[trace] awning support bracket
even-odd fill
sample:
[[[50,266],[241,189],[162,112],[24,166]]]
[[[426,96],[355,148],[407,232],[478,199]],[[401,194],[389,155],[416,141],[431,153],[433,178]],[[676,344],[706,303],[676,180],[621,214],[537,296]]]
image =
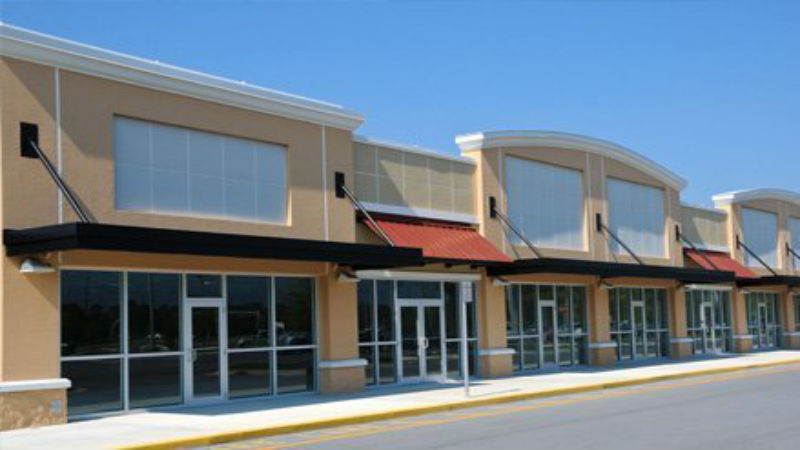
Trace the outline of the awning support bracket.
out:
[[[597,212],[596,217],[596,228],[599,233],[605,232],[609,236],[623,248],[638,264],[642,265],[646,265],[642,259],[637,255],[633,251],[629,246],[625,243],[603,223],[601,214]]]
[[[760,257],[753,251],[743,242],[738,234],[736,236],[736,249],[744,249],[746,253],[753,257],[755,259],[764,267],[774,276],[779,276],[777,272],[772,268]]]
[[[35,124],[22,122],[20,125],[20,138],[21,156],[29,158],[38,159],[42,164],[79,219],[84,223],[94,223],[96,221],[89,211],[85,208],[79,198],[66,183],[60,175],[57,170],[38,145],[38,125]]]
[[[346,185],[344,172],[335,172],[335,192],[337,198],[347,198],[355,209],[360,212],[373,227],[376,232],[383,241],[390,246],[395,246],[395,244],[356,197]]]
[[[537,249],[531,241],[527,239],[524,235],[512,222],[507,216],[498,210],[496,198],[490,195],[489,200],[489,206],[490,218],[494,218],[498,219],[520,239],[533,253],[538,258],[542,258],[543,256],[541,252]]]
[[[704,252],[696,247],[695,244],[685,237],[681,232],[679,225],[675,225],[675,231],[677,240],[685,245],[689,246],[694,252],[702,257],[704,261],[710,265],[715,270],[721,270]]]

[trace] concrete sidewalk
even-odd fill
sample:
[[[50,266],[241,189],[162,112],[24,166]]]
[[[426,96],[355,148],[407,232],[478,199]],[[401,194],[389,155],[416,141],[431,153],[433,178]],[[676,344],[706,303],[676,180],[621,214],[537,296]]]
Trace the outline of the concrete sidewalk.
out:
[[[616,387],[684,377],[784,364],[800,363],[800,351],[774,351],[741,355],[676,361],[661,360],[644,365],[622,365],[609,368],[584,368],[491,380],[478,380],[473,385],[471,398],[465,398],[460,384],[430,384],[372,389],[357,394],[343,395],[308,395],[266,400],[262,399],[230,402],[215,406],[175,408],[167,411],[133,413],[55,426],[0,433],[0,450],[34,449],[85,450],[118,448],[122,447],[164,449],[226,441],[237,439],[361,422],[540,397]]]

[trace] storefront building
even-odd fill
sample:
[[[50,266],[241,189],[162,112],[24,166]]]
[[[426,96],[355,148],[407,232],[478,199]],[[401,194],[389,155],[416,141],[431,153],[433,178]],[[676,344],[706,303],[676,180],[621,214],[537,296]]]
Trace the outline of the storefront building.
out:
[[[0,269],[0,430],[30,427],[145,409],[172,408],[242,400],[267,401],[276,396],[356,391],[406,383],[453,381],[465,374],[487,378],[531,371],[567,370],[571,367],[780,347],[800,348],[800,257],[800,201],[797,194],[768,191],[719,197],[717,209],[694,208],[679,202],[685,180],[640,154],[608,141],[564,133],[529,131],[475,133],[456,137],[460,156],[354,135],[364,117],[344,108],[0,25],[0,189],[5,252]]]

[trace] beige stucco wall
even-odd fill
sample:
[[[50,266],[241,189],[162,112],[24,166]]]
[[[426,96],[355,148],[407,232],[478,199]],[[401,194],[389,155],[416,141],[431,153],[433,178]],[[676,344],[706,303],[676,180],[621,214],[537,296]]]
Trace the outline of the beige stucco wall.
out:
[[[680,221],[680,197],[678,192],[656,179],[635,168],[610,158],[587,152],[570,149],[543,147],[510,147],[506,148],[486,148],[463,153],[477,162],[476,178],[476,211],[481,224],[481,231],[490,241],[509,255],[516,258],[528,258],[533,256],[527,247],[512,245],[500,222],[489,217],[488,197],[495,197],[503,211],[507,210],[507,197],[505,193],[503,172],[505,158],[512,157],[531,160],[581,171],[583,176],[584,198],[584,251],[544,248],[539,248],[545,256],[610,261],[615,258],[622,262],[635,262],[626,254],[611,255],[606,239],[595,230],[595,214],[601,213],[604,223],[608,224],[608,210],[605,181],[609,178],[616,178],[662,189],[664,202],[665,230],[664,240],[665,258],[641,258],[649,264],[683,266],[682,247],[675,240],[673,230]]]
[[[30,391],[0,393],[0,431],[57,424],[66,422],[67,407],[66,402],[66,392],[62,389],[49,389]]]

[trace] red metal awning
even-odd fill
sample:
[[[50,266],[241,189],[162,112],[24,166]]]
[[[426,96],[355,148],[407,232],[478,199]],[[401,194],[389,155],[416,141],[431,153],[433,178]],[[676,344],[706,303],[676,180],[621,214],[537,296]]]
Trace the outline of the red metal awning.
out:
[[[509,263],[513,260],[507,256],[495,247],[471,226],[446,222],[441,222],[422,219],[410,219],[384,218],[374,218],[378,225],[397,246],[422,248],[423,257],[439,259],[447,261],[484,262],[496,262]],[[368,220],[364,223],[375,233],[380,234]]]
[[[717,270],[734,272],[737,279],[743,279],[758,278],[758,275],[731,258],[728,253],[715,251],[701,250],[697,251],[686,248],[685,253],[689,259],[703,268],[709,270]],[[709,260],[713,265],[709,264]]]

